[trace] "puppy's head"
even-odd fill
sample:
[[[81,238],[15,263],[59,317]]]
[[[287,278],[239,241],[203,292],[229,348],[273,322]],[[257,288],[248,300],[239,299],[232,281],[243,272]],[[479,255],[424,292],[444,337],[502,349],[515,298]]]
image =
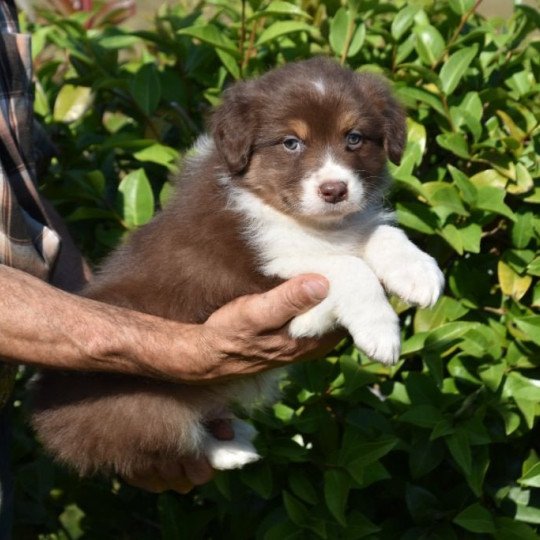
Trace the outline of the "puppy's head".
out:
[[[402,109],[393,97],[385,80],[372,74],[360,74],[344,69],[331,60],[318,58],[281,67],[253,81],[238,83],[226,91],[223,102],[213,115],[211,126],[213,138],[234,185],[248,189],[277,209],[287,214],[312,221],[337,220],[366,208],[379,200],[387,181],[386,158],[399,164],[406,138],[405,117]]]

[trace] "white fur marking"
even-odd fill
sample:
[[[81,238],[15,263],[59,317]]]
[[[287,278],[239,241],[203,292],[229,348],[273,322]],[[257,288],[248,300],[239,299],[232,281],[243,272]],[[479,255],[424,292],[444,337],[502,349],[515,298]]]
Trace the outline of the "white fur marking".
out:
[[[364,197],[364,190],[361,178],[351,169],[340,164],[329,154],[325,160],[322,166],[314,171],[302,180],[302,194],[300,200],[300,208],[303,214],[310,216],[319,216],[332,217],[340,219],[345,215],[359,211],[362,205]],[[347,198],[343,201],[334,204],[324,201],[319,194],[319,188],[322,183],[332,181],[343,181],[347,185],[348,193]]]
[[[204,443],[204,447],[207,458],[213,468],[219,470],[227,470],[239,468],[260,459],[260,456],[251,442],[257,433],[253,426],[236,418],[232,420],[232,425],[235,435],[234,439],[227,441],[221,441],[208,434]]]
[[[314,81],[313,80],[313,85],[320,94],[324,95],[326,91],[325,85],[322,79],[318,79]]]

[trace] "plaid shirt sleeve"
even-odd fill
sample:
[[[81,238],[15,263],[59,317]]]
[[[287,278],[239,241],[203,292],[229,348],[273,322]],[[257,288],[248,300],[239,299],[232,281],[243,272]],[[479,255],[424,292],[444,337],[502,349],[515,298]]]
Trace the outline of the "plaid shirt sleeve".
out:
[[[0,263],[20,269],[42,279],[47,279],[59,249],[59,237],[48,225],[36,189],[33,156],[32,126],[33,120],[32,72],[30,36],[18,32],[16,9],[13,0],[0,0]],[[13,378],[13,368],[0,364],[0,407],[9,394]]]

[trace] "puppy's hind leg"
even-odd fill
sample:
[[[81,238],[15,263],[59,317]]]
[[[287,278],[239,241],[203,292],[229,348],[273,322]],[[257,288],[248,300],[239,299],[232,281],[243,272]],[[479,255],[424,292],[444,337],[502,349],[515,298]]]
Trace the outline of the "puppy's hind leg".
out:
[[[203,444],[204,452],[209,462],[214,469],[221,470],[227,470],[239,468],[256,461],[261,457],[257,452],[252,442],[257,432],[250,424],[234,417],[232,421],[232,426],[235,435],[233,439],[229,440],[219,440],[213,437],[210,433],[206,434]]]

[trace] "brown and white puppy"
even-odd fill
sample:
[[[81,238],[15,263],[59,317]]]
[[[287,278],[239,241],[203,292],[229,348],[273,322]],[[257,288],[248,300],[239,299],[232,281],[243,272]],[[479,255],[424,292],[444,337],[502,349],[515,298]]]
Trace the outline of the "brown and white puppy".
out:
[[[278,68],[256,80],[238,83],[227,91],[209,126],[211,134],[200,139],[179,180],[180,188],[166,208],[113,253],[94,282],[84,291],[87,297],[188,323],[202,323],[219,307],[241,295],[263,292],[282,280],[306,272],[321,273],[330,281],[330,294],[321,304],[290,322],[292,336],[318,336],[339,325],[348,329],[358,347],[375,359],[388,364],[398,360],[400,345],[398,319],[388,302],[383,287],[407,301],[425,306],[435,303],[441,291],[444,279],[434,260],[410,243],[402,231],[390,225],[391,216],[382,210],[382,197],[389,180],[385,160],[399,162],[405,142],[405,116],[383,79],[373,75],[353,73],[331,61],[319,58]],[[234,441],[217,441],[206,433],[203,422],[233,400],[249,406],[264,390],[270,376],[262,375],[233,383],[187,386],[121,375],[45,372],[36,384],[36,407],[32,422],[42,442],[55,456],[85,474],[101,470],[133,475],[159,461],[193,453],[206,455],[215,468],[225,469],[238,467],[259,458],[251,442],[254,432],[248,424],[236,420]]]

